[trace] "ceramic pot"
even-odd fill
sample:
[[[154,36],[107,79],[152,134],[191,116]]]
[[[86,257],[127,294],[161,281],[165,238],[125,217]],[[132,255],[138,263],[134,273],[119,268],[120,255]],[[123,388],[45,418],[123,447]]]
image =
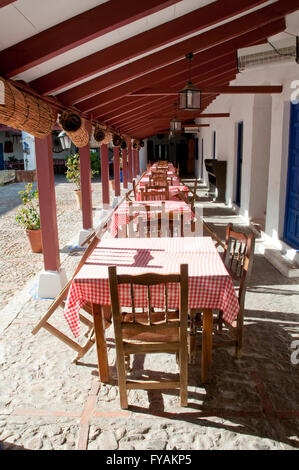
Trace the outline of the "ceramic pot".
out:
[[[32,252],[35,253],[42,253],[42,241],[41,230],[39,229],[37,230],[26,230],[26,234],[28,238],[31,248]]]

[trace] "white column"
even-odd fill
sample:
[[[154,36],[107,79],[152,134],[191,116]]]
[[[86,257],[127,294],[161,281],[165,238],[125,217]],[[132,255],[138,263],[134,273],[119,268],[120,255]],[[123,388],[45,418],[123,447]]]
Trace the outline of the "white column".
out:
[[[22,132],[22,143],[23,147],[24,169],[27,170],[35,170],[36,168],[36,163],[35,142],[35,138],[31,135],[23,131]]]

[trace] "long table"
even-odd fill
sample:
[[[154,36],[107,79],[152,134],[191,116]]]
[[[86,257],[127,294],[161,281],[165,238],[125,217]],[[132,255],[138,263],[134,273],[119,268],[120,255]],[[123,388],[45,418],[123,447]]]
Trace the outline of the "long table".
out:
[[[80,327],[79,310],[87,302],[91,303],[94,319],[98,358],[99,371],[102,382],[109,382],[109,373],[107,353],[104,330],[104,310],[111,305],[108,278],[108,266],[116,265],[118,274],[141,274],[147,272],[161,273],[165,274],[179,272],[180,264],[187,263],[189,267],[189,308],[203,310],[203,334],[201,379],[203,383],[209,382],[212,351],[213,308],[223,310],[223,318],[229,323],[233,324],[237,317],[239,309],[239,304],[232,281],[210,237],[178,237],[173,239],[165,238],[114,238],[102,240],[98,245],[74,279],[70,288],[64,312],[65,317],[75,337],[80,336]],[[179,308],[179,293],[178,286],[173,286],[168,293],[169,308]],[[163,308],[163,295],[158,285],[151,296],[152,308]],[[130,307],[130,292],[127,286],[122,286],[120,293],[120,302],[123,307]],[[140,292],[137,307],[146,307],[147,297]]]

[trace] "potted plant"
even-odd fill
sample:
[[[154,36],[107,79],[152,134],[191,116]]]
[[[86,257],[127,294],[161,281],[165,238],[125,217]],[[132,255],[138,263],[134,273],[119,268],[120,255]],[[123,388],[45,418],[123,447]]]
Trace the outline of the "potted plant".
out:
[[[25,190],[19,192],[20,198],[23,204],[18,210],[15,218],[16,222],[24,227],[33,253],[42,253],[42,240],[40,226],[40,219],[38,197],[38,192],[32,189],[32,184],[30,183],[26,185]]]
[[[67,170],[66,173],[66,177],[69,181],[75,185],[75,189],[74,189],[76,197],[78,208],[82,209],[81,193],[80,174],[80,160],[79,153],[75,153],[77,154],[72,154],[67,158],[66,163]],[[91,169],[91,177],[95,176],[98,172],[97,170]]]

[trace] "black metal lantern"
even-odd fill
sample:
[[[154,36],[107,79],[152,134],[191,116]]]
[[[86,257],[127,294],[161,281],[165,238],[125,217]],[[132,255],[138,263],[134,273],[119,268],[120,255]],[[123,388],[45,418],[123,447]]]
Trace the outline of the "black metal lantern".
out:
[[[191,77],[191,62],[193,57],[193,53],[190,53],[185,56],[189,61],[189,80],[187,85],[178,93],[179,105],[179,110],[189,111],[193,111],[200,110],[201,104],[201,91],[192,84]]]
[[[181,131],[182,127],[181,121],[180,121],[176,119],[172,119],[170,122],[170,130],[175,132],[176,131]]]
[[[58,137],[60,141],[61,146],[63,150],[67,150],[71,149],[72,143],[72,141],[68,134],[64,131],[63,131],[59,133]]]
[[[175,113],[174,120],[173,118],[170,122],[170,131],[176,132],[177,131],[181,131],[182,127],[182,125],[181,121],[178,120],[176,115],[177,103],[174,104],[175,109]]]

